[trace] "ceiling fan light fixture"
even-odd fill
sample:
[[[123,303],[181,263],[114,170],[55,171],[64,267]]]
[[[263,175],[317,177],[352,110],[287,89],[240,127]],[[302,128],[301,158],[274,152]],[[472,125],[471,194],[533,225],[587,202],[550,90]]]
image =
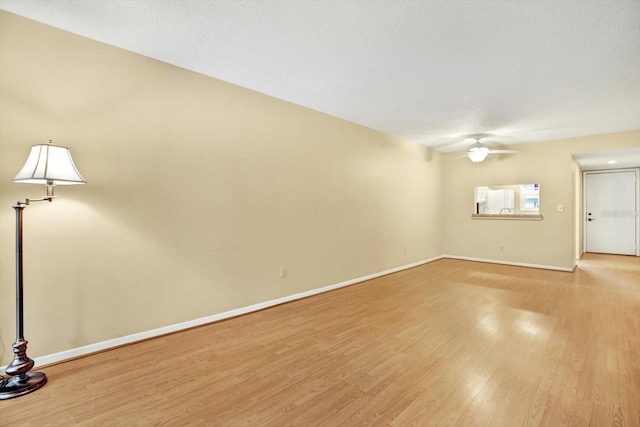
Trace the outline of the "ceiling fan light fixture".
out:
[[[472,152],[468,153],[468,157],[472,162],[477,163],[481,162],[487,157],[487,153],[482,152],[478,151],[479,152]]]
[[[477,163],[484,161],[488,154],[489,154],[489,150],[487,147],[479,146],[481,147],[476,146],[475,147],[471,147],[468,153],[468,157],[472,162]]]

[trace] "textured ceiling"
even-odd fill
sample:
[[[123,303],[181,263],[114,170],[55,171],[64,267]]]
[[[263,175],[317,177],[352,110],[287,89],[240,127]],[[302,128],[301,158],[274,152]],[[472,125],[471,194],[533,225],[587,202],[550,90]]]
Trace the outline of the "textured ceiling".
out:
[[[640,1],[339,1],[75,0],[0,0],[2,9],[100,41],[270,95],[444,151],[463,150],[473,141],[467,137],[479,133],[493,136],[486,141],[506,145],[627,130],[640,129]]]

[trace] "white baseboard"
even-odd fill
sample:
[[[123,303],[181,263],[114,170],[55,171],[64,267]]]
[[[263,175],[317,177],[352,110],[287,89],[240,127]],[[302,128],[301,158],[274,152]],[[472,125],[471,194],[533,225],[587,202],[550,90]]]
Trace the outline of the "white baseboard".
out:
[[[300,293],[252,305],[197,319],[109,340],[44,356],[34,358],[34,362],[38,366],[55,364],[67,360],[84,356],[117,347],[187,329],[230,318],[265,309],[274,306],[315,295],[351,285],[435,261],[443,257],[439,256],[384,271]],[[5,371],[6,366],[0,368],[1,372]]]
[[[497,260],[477,258],[461,256],[452,255],[448,255],[444,254],[441,258],[446,258],[463,260],[490,263],[525,267],[543,269],[554,270],[559,271],[572,272],[575,268],[575,263],[573,268],[567,267],[551,266],[525,263]]]
[[[53,364],[121,346],[156,337],[203,325],[223,320],[261,310],[278,305],[348,286],[407,269],[432,262],[444,258],[535,268],[572,272],[574,268],[570,268],[485,259],[451,255],[442,255],[361,277],[292,295],[204,317],[143,332],[137,333],[52,354],[34,358],[35,365],[40,366]],[[6,366],[0,367],[0,372],[4,372]]]

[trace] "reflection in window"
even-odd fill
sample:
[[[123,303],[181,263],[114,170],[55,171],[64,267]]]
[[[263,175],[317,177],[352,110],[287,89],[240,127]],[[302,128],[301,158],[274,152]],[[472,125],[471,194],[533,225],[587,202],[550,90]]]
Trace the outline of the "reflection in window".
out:
[[[533,184],[525,184],[521,185],[520,199],[521,201],[521,210],[526,211],[539,211],[539,183]]]

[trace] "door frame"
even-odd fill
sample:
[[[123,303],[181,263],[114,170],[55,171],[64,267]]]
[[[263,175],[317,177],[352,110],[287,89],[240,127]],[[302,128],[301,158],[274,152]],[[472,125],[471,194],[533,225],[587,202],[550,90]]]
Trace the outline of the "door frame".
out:
[[[636,180],[635,184],[636,190],[636,205],[635,207],[636,217],[635,256],[640,256],[640,168],[626,168],[624,169],[613,169],[603,170],[583,171],[582,182],[583,182],[582,195],[582,207],[583,241],[583,252],[587,252],[587,228],[586,224],[587,218],[586,214],[587,210],[586,203],[587,205],[587,182],[586,178],[587,174],[596,174],[622,172],[636,172]]]

